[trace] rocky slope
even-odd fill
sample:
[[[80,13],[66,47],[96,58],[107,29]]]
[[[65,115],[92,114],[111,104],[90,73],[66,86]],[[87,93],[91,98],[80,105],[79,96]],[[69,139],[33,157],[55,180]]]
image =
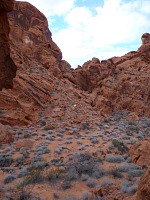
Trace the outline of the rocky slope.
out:
[[[84,63],[82,67],[80,67],[68,75],[68,79],[79,86],[79,88],[83,89],[89,93],[89,102],[92,106],[97,108],[101,110],[106,113],[116,112],[122,110],[129,110],[135,112],[139,115],[143,115],[150,116],[150,76],[149,78],[150,70],[150,34],[147,33],[142,36],[142,46],[137,50],[139,51],[130,52],[125,55],[121,57],[114,57],[110,59],[101,62],[96,58]]]
[[[0,94],[0,108],[4,114],[0,116],[1,123],[6,124],[13,124],[21,125],[30,123],[30,121],[35,121],[37,112],[38,109],[43,107],[46,102],[50,102],[50,94],[51,90],[55,90],[53,83],[57,76],[61,78],[61,71],[59,67],[61,64],[62,53],[55,43],[53,42],[51,37],[51,33],[48,28],[47,20],[43,14],[30,4],[25,2],[16,2],[13,10],[8,16],[10,32],[10,38],[9,42],[10,44],[11,56],[13,59],[13,61],[17,67],[17,75],[14,81],[14,86],[12,90],[3,90]]]
[[[13,82],[12,81],[16,74],[16,66],[10,56],[10,46],[9,33],[10,29],[8,21],[7,13],[11,11],[12,11],[14,4],[14,0],[0,0],[0,48],[0,72],[1,70],[0,77],[0,90],[2,90],[2,88],[12,88],[13,84]]]
[[[101,62],[98,58],[92,58],[92,60],[85,62],[83,66],[73,70],[67,61],[62,60],[62,53],[58,46],[53,42],[51,33],[48,28],[48,24],[44,15],[29,3],[23,2],[15,2],[13,11],[6,15],[6,13],[12,9],[13,1],[5,1],[0,5],[0,17],[2,16],[4,20],[0,19],[0,27],[5,27],[6,30],[0,29],[0,40],[5,48],[6,52],[0,48],[0,55],[2,58],[2,71],[0,79],[0,122],[0,198],[5,199],[20,199],[26,196],[39,196],[33,199],[49,200],[54,199],[70,199],[81,200],[97,198],[101,199],[116,200],[148,200],[149,196],[149,175],[149,162],[150,112],[150,34],[147,33],[142,36],[142,44],[138,51],[131,52],[121,57],[115,57]],[[146,171],[141,179],[141,183],[139,184],[140,176]],[[18,188],[18,183],[23,183],[22,187]],[[12,87],[12,77],[13,79],[13,89],[4,89]],[[12,3],[9,8],[7,2]],[[7,56],[8,63],[5,60]],[[137,195],[135,194],[138,188]]]
[[[116,57],[100,62],[99,59],[95,58],[87,62],[81,67],[75,70],[72,69],[68,62],[62,60],[62,54],[58,46],[53,42],[51,34],[49,30],[47,21],[44,15],[34,7],[25,2],[16,2],[13,11],[8,14],[10,33],[9,38],[11,56],[17,68],[17,75],[13,82],[14,82],[14,86],[12,90],[3,90],[0,94],[0,109],[6,114],[0,115],[0,122],[4,124],[19,125],[28,124],[37,121],[37,111],[43,107],[46,103],[51,105],[51,92],[56,89],[55,82],[66,82],[66,88],[73,85],[74,91],[78,90],[82,93],[81,97],[85,102],[101,112],[101,115],[111,114],[110,113],[124,110],[134,112],[138,115],[143,115],[150,116],[150,82],[149,75],[150,71],[149,58],[150,51],[149,50],[150,43],[149,34],[144,34],[142,37],[142,45],[137,52],[131,52],[121,57]]]

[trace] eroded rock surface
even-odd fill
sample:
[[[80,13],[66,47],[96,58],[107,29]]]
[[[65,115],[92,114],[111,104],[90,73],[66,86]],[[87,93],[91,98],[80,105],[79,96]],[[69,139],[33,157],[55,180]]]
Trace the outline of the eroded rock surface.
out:
[[[141,181],[139,186],[138,189],[136,200],[149,200],[150,198],[150,167],[149,167],[146,172],[145,172],[141,178]]]
[[[2,90],[2,88],[12,88],[13,84],[13,78],[15,77],[16,73],[16,66],[13,61],[10,55],[10,48],[9,33],[10,29],[7,14],[7,12],[10,12],[13,8],[14,4],[14,0],[0,0],[0,73],[0,90]]]
[[[37,120],[37,112],[47,104],[52,105],[51,98],[51,93],[57,90],[56,82],[65,83],[65,87],[68,88],[73,85],[75,93],[77,88],[80,92],[80,98],[84,100],[85,103],[89,104],[103,115],[124,110],[134,112],[136,116],[141,115],[150,116],[150,80],[149,76],[150,72],[150,34],[146,33],[142,36],[142,44],[138,51],[131,52],[121,57],[115,57],[101,62],[98,58],[92,58],[92,60],[85,62],[82,67],[80,65],[76,70],[71,69],[70,64],[62,60],[62,54],[58,46],[53,42],[51,33],[48,27],[47,20],[44,15],[33,6],[26,2],[16,2],[13,11],[9,13],[10,35],[10,44],[11,56],[18,70],[16,78],[14,80],[14,86],[12,90],[3,90],[0,94],[0,109],[5,110],[6,114],[0,117],[0,121],[4,124],[12,124],[25,125],[36,120]],[[61,84],[59,84],[60,89],[61,91]]]
[[[14,85],[12,90],[3,90],[0,94],[0,109],[5,110],[3,115],[0,115],[0,119],[1,123],[5,124],[18,125],[25,125],[37,119],[37,111],[43,107],[46,102],[50,102],[50,92],[54,89],[53,82],[62,76],[60,68],[61,63],[62,55],[61,51],[53,41],[51,35],[51,33],[48,28],[48,23],[46,17],[42,13],[29,3],[25,2],[15,2],[14,8],[12,12],[8,14],[9,26],[7,21],[8,30],[10,28],[10,44],[11,56],[14,62],[17,67],[17,75],[14,81]],[[2,62],[9,66],[13,66],[8,64],[9,59],[5,60],[5,56],[3,54],[2,58],[3,58]],[[6,85],[8,79],[7,69],[3,70],[7,76],[3,76]],[[4,44],[7,51],[8,51],[7,40]],[[8,71],[11,75],[11,70]],[[1,23],[2,27],[4,25]]]
[[[150,166],[150,140],[148,139],[144,141],[140,141],[136,143],[136,144],[132,146],[129,152],[129,153],[132,157],[132,162],[144,167],[145,166]]]
[[[93,59],[84,63],[82,67],[80,67],[67,76],[69,80],[78,85],[79,88],[88,92],[89,96],[88,100],[91,105],[107,113],[116,112],[122,110],[128,110],[136,113],[139,115],[145,115],[150,116],[150,76],[149,78],[150,70],[150,34],[146,33],[142,35],[142,46],[136,51],[130,52],[125,55],[121,57],[114,57],[110,59],[100,62],[97,58],[93,58]]]
[[[146,170],[142,177],[139,185],[137,194],[136,199],[137,200],[149,200],[150,196],[150,140],[148,139],[144,141],[140,141],[136,143],[136,144],[132,146],[129,153],[132,157],[132,161],[137,164],[146,169]]]

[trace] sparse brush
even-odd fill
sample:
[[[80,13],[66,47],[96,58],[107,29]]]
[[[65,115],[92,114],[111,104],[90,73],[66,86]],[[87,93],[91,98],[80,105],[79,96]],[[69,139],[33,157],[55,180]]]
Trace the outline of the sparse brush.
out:
[[[123,176],[119,171],[117,168],[116,168],[109,170],[108,173],[109,174],[113,176],[115,178],[123,178]]]
[[[87,186],[91,188],[95,187],[97,184],[97,183],[96,179],[92,178],[89,178],[86,183]]]
[[[64,190],[70,189],[72,186],[71,181],[65,180],[64,180],[61,185],[61,188]]]
[[[115,163],[119,163],[124,161],[124,159],[121,155],[115,156],[111,155],[113,156],[107,156],[106,159],[107,162]]]
[[[5,184],[9,183],[15,180],[16,178],[16,176],[12,174],[9,174],[5,176],[4,181]]]
[[[128,148],[122,141],[119,141],[115,139],[114,140],[113,138],[112,143],[114,146],[115,147],[119,150],[118,151],[122,152],[120,153],[124,153],[128,152],[129,149]]]
[[[44,179],[43,171],[42,168],[32,168],[34,169],[30,169],[28,174],[25,176],[23,180],[23,181],[19,184],[23,186],[24,185],[32,184],[41,183]]]
[[[65,169],[63,169],[59,167],[51,167],[47,172],[46,176],[48,180],[48,181],[52,182],[50,181],[58,180],[65,177],[66,173]]]

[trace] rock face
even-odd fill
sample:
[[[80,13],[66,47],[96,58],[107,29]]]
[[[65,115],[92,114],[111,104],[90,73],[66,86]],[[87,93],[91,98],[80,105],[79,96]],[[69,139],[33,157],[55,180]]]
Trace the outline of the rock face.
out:
[[[149,167],[146,172],[145,172],[141,178],[141,181],[139,186],[138,189],[136,200],[149,200],[150,198],[150,167]]]
[[[94,58],[91,60],[84,63],[82,67],[80,67],[73,72],[68,77],[69,80],[78,85],[79,88],[88,92],[89,94],[89,103],[93,106],[107,113],[116,112],[122,110],[128,110],[136,113],[139,115],[145,115],[150,116],[150,80],[149,76],[150,72],[150,34],[147,33],[142,36],[142,46],[136,51],[130,52],[125,55],[121,57],[114,57],[110,59],[100,62],[98,59]]]
[[[57,46],[52,40],[51,33],[48,28],[47,20],[43,14],[33,6],[26,2],[15,2],[14,8],[12,12],[8,14],[9,27],[7,21],[7,29],[10,29],[10,40],[9,40],[11,55],[13,61],[17,67],[17,75],[14,81],[14,85],[12,90],[3,90],[0,94],[0,109],[5,110],[4,114],[0,115],[0,122],[4,124],[19,125],[24,125],[36,120],[37,116],[36,114],[38,110],[42,108],[46,102],[50,102],[50,93],[52,89],[54,89],[53,83],[56,78],[54,77],[62,77],[60,68],[61,64],[62,54],[60,50]],[[5,68],[3,78],[7,84],[8,71],[10,74],[12,74],[10,69]],[[13,66],[13,64],[9,65],[9,59],[11,63],[12,62],[11,58],[6,60],[6,56],[2,55],[3,61],[8,67]],[[6,47],[7,55],[9,49],[6,40],[4,43]],[[1,21],[1,27],[3,24]],[[6,16],[6,13],[3,14]]]
[[[57,75],[58,71],[58,67],[62,58],[62,54],[60,50],[57,45],[53,42],[51,37],[52,35],[49,29],[48,28],[48,23],[46,17],[38,10],[33,6],[30,4],[26,2],[22,3],[23,2],[16,2],[14,8],[14,10],[10,13],[9,14],[10,32],[11,46],[12,54],[13,58],[17,64],[24,64],[24,60],[23,56],[25,55],[33,61],[31,62],[36,62],[46,68],[46,69],[53,70],[54,75]]]
[[[58,46],[53,42],[51,33],[48,28],[48,22],[44,15],[32,5],[26,2],[15,2],[13,11],[8,14],[8,20],[5,32],[3,46],[5,46],[6,52],[1,49],[0,50],[2,57],[2,71],[0,79],[1,84],[0,88],[5,87],[12,87],[12,79],[15,75],[17,65],[17,72],[16,77],[13,81],[13,89],[9,90],[4,89],[0,93],[0,109],[2,110],[2,114],[0,114],[0,121],[2,124],[19,125],[25,125],[38,120],[38,112],[47,105],[47,106],[52,105],[51,98],[54,92],[57,92],[58,83],[60,87],[65,83],[65,88],[73,87],[81,91],[80,97],[85,103],[89,104],[99,111],[102,114],[108,114],[112,112],[116,112],[126,110],[133,112],[137,115],[143,115],[150,116],[150,81],[149,77],[150,71],[150,34],[147,33],[142,36],[142,46],[135,52],[131,52],[121,57],[116,57],[100,62],[99,58],[92,58],[92,60],[85,62],[83,66],[73,70],[70,65],[70,64],[62,60],[62,54]],[[9,8],[5,9],[4,16],[6,17],[6,11],[10,11],[14,1],[9,1],[11,3]],[[3,21],[1,21],[0,26],[4,27],[3,25]],[[10,30],[9,39],[8,38],[9,29]],[[6,6],[7,1],[4,1]]]
[[[7,14],[7,12],[10,12],[13,8],[14,4],[14,0],[0,0],[0,48],[0,72],[1,70],[0,77],[0,90],[2,90],[2,88],[12,88],[13,84],[13,82],[12,81],[16,74],[16,66],[10,56],[10,48],[9,37],[9,33],[10,29]]]
[[[130,156],[132,156],[132,162],[144,167],[145,166],[150,166],[150,140],[148,139],[144,141],[140,141],[136,143],[136,144],[132,146],[129,152]]]
[[[141,178],[141,180],[138,189],[136,200],[149,200],[150,196],[150,140],[146,139],[148,140],[142,141],[141,141],[132,146],[129,153],[132,157],[132,161],[137,164],[143,167],[144,169],[146,166],[147,170],[146,171]]]

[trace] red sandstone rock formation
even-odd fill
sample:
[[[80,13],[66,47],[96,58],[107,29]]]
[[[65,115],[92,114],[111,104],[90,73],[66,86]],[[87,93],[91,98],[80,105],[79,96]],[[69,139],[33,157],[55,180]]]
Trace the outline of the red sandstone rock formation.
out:
[[[145,115],[150,116],[150,81],[149,77],[150,71],[150,41],[150,37],[148,33],[142,36],[142,45],[137,52],[131,52],[121,57],[116,57],[100,62],[98,58],[94,58],[90,61],[86,62],[81,68],[80,66],[75,70],[71,69],[71,66],[66,61],[62,61],[62,54],[57,45],[53,42],[51,34],[49,30],[47,21],[44,15],[33,6],[31,4],[24,2],[16,2],[13,11],[8,16],[10,27],[10,44],[11,56],[17,68],[17,75],[13,82],[14,82],[14,86],[12,90],[4,90],[0,92],[0,109],[6,113],[0,116],[0,122],[4,124],[19,125],[25,125],[38,119],[37,116],[38,111],[45,107],[46,104],[51,105],[51,94],[57,89],[56,82],[65,82],[66,86],[64,87],[68,88],[72,85],[82,91],[80,96],[86,103],[90,104],[96,109],[101,111],[102,114],[126,110],[133,112],[138,115]],[[4,72],[7,73],[11,73],[11,70]]]
[[[11,50],[12,56],[14,60],[18,65],[21,64],[20,67],[22,67],[25,63],[24,59],[25,54],[27,58],[33,62],[37,62],[40,66],[41,65],[47,69],[51,70],[55,74],[53,75],[58,75],[60,73],[59,66],[62,58],[62,54],[60,50],[57,45],[53,42],[52,38],[52,34],[48,28],[48,23],[46,18],[40,11],[30,4],[26,2],[16,2],[14,8],[14,10],[8,15],[10,26],[10,30]]]
[[[136,143],[136,144],[132,146],[129,152],[130,156],[132,156],[132,161],[137,164],[144,168],[147,168],[146,172],[145,172],[141,178],[141,180],[138,189],[136,200],[149,200],[150,194],[150,140],[148,139],[144,141],[140,141]]]
[[[98,59],[94,58],[91,61],[85,62],[83,66],[77,69],[67,76],[69,80],[78,85],[78,87],[90,93],[88,100],[91,105],[101,110],[106,113],[116,112],[123,110],[128,110],[136,113],[139,115],[145,115],[150,116],[150,62],[150,34],[147,33],[142,36],[142,46],[137,50],[139,51],[130,52],[125,55],[121,57],[114,57],[110,59],[100,62]]]
[[[0,90],[3,88],[12,88],[13,83],[12,81],[16,74],[16,66],[10,56],[10,52],[9,35],[9,31],[10,29],[8,21],[7,12],[10,12],[13,8],[14,4],[14,0],[0,0],[0,73]]]
[[[0,109],[6,111],[5,115],[0,115],[0,122],[4,124],[19,125],[24,125],[35,120],[37,117],[37,111],[43,107],[46,102],[50,102],[50,94],[51,90],[55,90],[53,84],[56,78],[54,77],[62,77],[60,68],[62,55],[60,50],[57,46],[52,40],[51,33],[48,28],[48,25],[46,17],[32,5],[26,2],[16,2],[13,11],[9,13],[8,18],[10,26],[10,44],[11,56],[14,62],[17,66],[17,75],[14,81],[14,86],[12,90],[3,90],[0,94]],[[7,62],[4,63],[8,64]]]
[[[136,200],[149,200],[150,198],[150,166],[149,169],[145,172],[141,178],[140,184],[138,188],[137,197],[136,195]]]
[[[132,146],[129,152],[130,156],[132,156],[132,162],[144,167],[145,166],[150,166],[150,140],[148,139],[144,141],[140,141],[136,143],[136,144]]]

